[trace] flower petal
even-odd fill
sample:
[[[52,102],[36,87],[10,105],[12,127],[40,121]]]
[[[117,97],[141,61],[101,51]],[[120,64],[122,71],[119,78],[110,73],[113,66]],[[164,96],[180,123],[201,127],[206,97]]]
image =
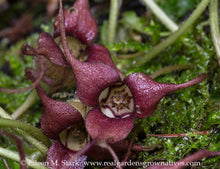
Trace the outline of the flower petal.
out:
[[[43,106],[43,110],[41,118],[41,127],[43,132],[50,138],[54,139],[58,139],[59,137],[60,132],[62,131],[73,124],[83,120],[81,115],[76,109],[65,102],[54,100],[48,97],[39,84],[36,88],[39,96],[41,99]],[[33,81],[34,79],[32,72],[28,71],[30,69],[26,69],[26,77]]]
[[[60,65],[55,64],[44,57],[37,57],[39,56],[35,57],[35,65],[34,65],[36,73],[41,71],[40,70],[41,64],[44,64],[46,68],[45,76],[44,77],[43,81],[47,83],[52,91],[56,91],[57,89],[65,87],[74,86],[75,82],[75,80],[73,72],[71,68],[71,67],[60,66]],[[52,82],[54,83],[48,83],[48,80]]]
[[[195,78],[187,82],[180,84],[169,84],[156,82],[156,81],[152,79],[147,75],[143,73],[133,73],[135,74],[130,74],[124,81],[130,89],[133,94],[135,102],[136,108],[136,112],[133,116],[137,118],[142,118],[151,115],[157,107],[158,104],[162,97],[163,97],[170,92],[189,87],[201,82],[205,80],[205,74],[202,74]]]
[[[82,120],[81,114],[74,108],[72,107],[68,104],[64,102],[58,101],[51,99],[45,95],[46,94],[42,92],[38,92],[41,98],[43,106],[43,110],[41,118],[41,127],[43,132],[50,138],[54,139],[58,139],[58,134],[70,126],[75,123],[77,123]]]
[[[40,71],[40,67],[44,64],[46,68],[46,72],[43,81],[45,81],[49,86],[53,88],[52,90],[56,90],[59,88],[69,86],[73,86],[75,82],[75,79],[71,68],[66,61],[65,57],[60,48],[53,39],[51,35],[47,33],[41,33],[38,40],[38,48],[35,49],[27,44],[22,45],[22,52],[27,55],[31,55],[35,56],[35,60],[34,64],[36,75]],[[48,79],[54,83],[48,83]]]
[[[91,110],[88,114],[85,121],[86,125],[86,128],[90,136],[94,139],[103,139],[107,141],[108,143],[112,144],[121,140],[122,140],[128,136],[128,135],[131,131],[133,127],[133,119],[129,117],[127,118],[120,119],[110,118],[104,115],[99,108],[94,108],[96,109]]]
[[[81,41],[86,44],[88,44],[93,41],[97,33],[97,26],[95,20],[92,15],[90,11],[89,5],[89,1],[87,0],[78,0],[74,3],[73,7],[68,9],[64,10],[65,24],[65,31],[68,36],[73,36],[77,38]],[[60,35],[59,24],[59,19],[58,15],[55,19],[54,24],[54,30],[55,28],[54,36],[56,37]]]
[[[111,67],[105,64],[99,62],[93,63],[81,62],[73,58],[70,61],[70,63],[73,69],[76,81],[76,85],[77,85],[76,89],[76,93],[81,102],[91,107],[99,105],[98,100],[98,98],[100,94],[104,89],[113,84],[121,80],[117,72]]]
[[[51,35],[47,33],[44,32],[40,34],[38,40],[38,48],[35,49],[27,44],[25,44],[22,46],[22,50],[23,54],[28,55],[34,55],[34,56],[38,55],[42,55],[46,58],[51,62],[55,64],[56,65],[67,67],[68,65],[65,59],[65,57],[60,48],[53,39]]]
[[[44,32],[39,35],[38,44],[38,46],[37,50],[38,54],[44,55],[45,57],[53,63],[60,66],[68,66],[67,61],[66,63],[65,57],[60,48],[56,43],[51,35],[47,33]]]
[[[87,58],[86,62],[95,62],[99,61],[108,65],[115,69],[119,74],[121,78],[122,76],[124,79],[124,76],[116,66],[112,60],[110,54],[110,53],[107,48],[104,47],[104,46],[97,44],[92,44],[90,45],[89,45],[87,49],[88,55],[88,60]]]
[[[85,125],[83,120],[80,124],[79,122],[74,124],[74,122],[71,126],[64,130],[59,134],[60,140],[61,143],[67,148],[74,151],[79,151],[89,143],[90,139],[90,138],[85,128]]]
[[[55,141],[51,146],[48,151],[47,154],[47,160],[45,161],[49,164],[48,168],[49,167],[52,169],[59,169],[63,168],[74,169],[84,169],[85,165],[84,164],[85,161],[87,161],[87,156],[83,155],[78,158],[76,162],[75,159],[71,158],[74,156],[75,152],[68,149],[63,146],[59,141]],[[77,165],[74,165],[75,164]]]
[[[103,90],[113,83],[120,81],[120,78],[118,74],[115,69],[114,69],[108,65],[100,62],[94,62],[90,63],[86,62],[82,62],[76,59],[74,55],[71,52],[68,46],[65,31],[64,19],[62,5],[62,1],[60,0],[59,20],[60,24],[61,36],[61,41],[63,46],[64,52],[70,65],[73,69],[76,80],[76,93],[81,102],[87,105],[92,107],[94,106],[98,106],[98,98],[102,90]]]

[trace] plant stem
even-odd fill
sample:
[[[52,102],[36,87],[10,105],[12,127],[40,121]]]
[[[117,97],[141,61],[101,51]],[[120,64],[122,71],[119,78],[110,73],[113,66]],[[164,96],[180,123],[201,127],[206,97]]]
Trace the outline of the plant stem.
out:
[[[22,141],[16,136],[15,135],[8,132],[6,132],[2,130],[0,130],[0,134],[9,137],[15,141],[17,147],[18,153],[19,151],[20,161],[25,161],[25,153],[23,148]],[[25,164],[21,166],[20,169],[27,169],[27,165]]]
[[[110,145],[105,141],[107,140],[96,140],[96,144],[102,148],[103,148],[107,149],[112,156],[114,160],[116,163],[116,168],[121,169],[122,169],[122,168],[121,164],[117,155]]]
[[[131,152],[134,141],[137,134],[138,130],[139,129],[141,124],[143,120],[142,120],[138,122],[138,124],[135,129],[129,144],[127,153],[126,154],[123,160],[123,162],[126,162],[128,159]]]
[[[210,20],[210,24],[211,30],[212,40],[214,44],[218,60],[219,66],[220,64],[220,35],[219,31],[218,14],[218,0],[211,0],[210,3],[209,12]]]
[[[112,156],[114,160],[115,160],[117,164],[116,163],[116,168],[121,169],[122,169],[122,165],[121,167],[120,162],[118,158],[118,157],[115,152],[112,148],[111,146],[106,143],[105,147],[109,152]]]
[[[148,6],[148,7],[157,17],[171,32],[175,32],[178,28],[178,25],[170,19],[168,15],[153,1],[155,0],[142,0],[145,5]]]
[[[14,152],[4,148],[0,147],[0,155],[13,160],[19,162],[20,162],[20,157],[18,153]],[[26,159],[26,164],[31,167],[35,169],[40,169],[38,168],[43,169],[49,169],[40,163],[32,160],[28,158],[24,158]]]
[[[33,137],[29,134],[22,130],[18,129],[14,129],[14,131],[20,135],[32,145],[36,148],[42,153],[45,155],[47,154],[48,148],[44,143],[43,141],[39,140],[37,140],[37,139]]]
[[[16,110],[15,110],[13,114],[11,115],[13,119],[16,119],[24,113],[29,107],[33,105],[33,104],[36,100],[38,97],[36,90],[32,90],[30,94],[28,96],[23,104]]]
[[[5,165],[7,169],[10,169],[7,163],[7,162],[4,157],[2,158]]]
[[[127,54],[121,54],[117,55],[118,58],[123,59],[135,58],[135,57],[145,54],[142,52],[137,52],[139,53]]]
[[[35,138],[37,138],[42,141],[45,140],[47,141],[45,142],[49,142],[48,138],[37,128],[27,123],[25,123],[21,121],[9,119],[0,118],[0,125],[1,127],[5,127],[18,128],[23,130],[27,132],[32,134]]]
[[[39,150],[45,155],[46,155],[48,149],[47,146],[49,146],[50,144],[50,142],[48,138],[38,141],[38,140],[26,132],[21,130],[22,129],[18,129],[17,126],[16,127],[12,129],[15,132],[24,137],[24,139],[28,141],[28,142]],[[11,116],[9,115],[0,107],[0,117],[7,119],[11,119],[12,120]],[[32,134],[34,133],[32,132],[31,132]],[[48,145],[46,146],[44,145]]]
[[[163,50],[167,47],[174,43],[180,36],[188,30],[191,25],[192,27],[192,25],[202,13],[206,8],[208,5],[210,1],[211,0],[203,0],[197,7],[193,12],[189,18],[185,21],[185,23],[180,26],[178,30],[171,35],[166,39],[157,45],[152,48],[148,53],[138,58],[137,58],[136,62],[136,66],[140,66],[144,64],[148,61],[156,56]]]
[[[116,30],[117,26],[117,22],[119,10],[119,0],[111,0],[110,3],[110,13],[109,18],[108,33],[108,37],[107,39],[109,43],[110,43],[114,42],[115,38]]]
[[[194,66],[190,64],[187,64],[183,65],[173,65],[164,67],[156,71],[152,74],[149,76],[154,79],[161,75],[174,71],[179,70],[187,69],[192,67]]]
[[[12,119],[12,117],[7,113],[5,111],[1,106],[0,108],[0,116],[1,118]]]

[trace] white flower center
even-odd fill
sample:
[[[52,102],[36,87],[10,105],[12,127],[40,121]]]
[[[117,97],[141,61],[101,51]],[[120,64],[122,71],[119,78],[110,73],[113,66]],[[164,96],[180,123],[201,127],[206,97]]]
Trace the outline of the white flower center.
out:
[[[119,117],[124,118],[129,116],[133,113],[134,109],[134,103],[133,96],[130,90],[126,85],[121,83],[118,83],[114,85],[107,88],[100,94],[99,98],[99,102],[101,106],[102,113],[111,118],[114,118]]]
[[[74,151],[78,151],[82,149],[89,141],[89,137],[86,132],[85,134],[85,129],[81,128],[80,128],[77,126],[72,126],[65,130],[60,133],[59,136],[61,143],[66,147]]]

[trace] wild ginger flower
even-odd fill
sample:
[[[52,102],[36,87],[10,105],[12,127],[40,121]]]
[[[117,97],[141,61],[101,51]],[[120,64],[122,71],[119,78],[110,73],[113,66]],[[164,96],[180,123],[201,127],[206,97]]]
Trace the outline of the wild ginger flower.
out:
[[[47,161],[50,167],[54,169],[59,169],[66,166],[63,162],[64,159],[70,163],[73,162],[77,162],[77,169],[85,167],[83,162],[87,160],[87,156],[83,155],[76,159],[71,157],[82,149],[90,140],[84,126],[83,119],[80,113],[76,109],[65,102],[54,100],[48,97],[40,85],[37,85],[36,89],[41,100],[43,106],[43,110],[41,118],[41,128],[45,135],[47,135],[49,138],[57,140],[50,147],[47,153]],[[26,68],[26,75],[30,80],[35,81],[35,77],[33,75],[33,69]]]
[[[49,86],[50,86],[51,90],[56,91],[57,89],[74,85],[75,81],[72,71],[65,59],[65,57],[61,49],[50,34],[44,32],[39,35],[38,42],[38,46],[36,49],[32,47],[27,44],[22,45],[22,50],[23,54],[28,55],[35,56],[34,67],[33,69],[32,67],[32,72],[36,78],[38,76],[40,75],[42,63],[46,68],[45,74],[42,80],[43,81]]]
[[[59,29],[64,50],[67,59],[74,73],[76,80],[76,94],[82,103],[94,108],[88,112],[85,120],[86,128],[91,138],[107,140],[108,143],[114,143],[124,139],[131,131],[133,127],[133,118],[145,118],[153,113],[162,97],[171,92],[174,91],[192,86],[205,80],[205,73],[185,83],[179,84],[169,84],[156,82],[147,75],[143,73],[134,73],[124,78],[122,74],[114,65],[110,57],[109,52],[106,52],[102,55],[98,55],[102,50],[108,50],[100,46],[95,51],[96,45],[91,45],[88,49],[88,59],[84,62],[78,61],[70,51],[66,39],[66,30],[71,31],[71,23],[66,24],[66,18],[71,16],[63,14],[61,0],[60,3],[60,11],[58,16],[59,24]],[[77,18],[78,13],[73,11],[73,16]],[[80,31],[73,30],[73,34]],[[88,1],[80,1],[83,3],[88,3]]]
[[[57,155],[51,156],[54,152],[57,146],[61,150],[67,148],[61,158],[66,158],[64,154],[69,153],[70,149],[78,151],[90,141],[87,135],[87,131],[92,140],[103,140],[112,145],[125,139],[133,128],[134,118],[144,118],[152,114],[155,110],[159,102],[166,94],[174,91],[192,86],[205,80],[205,73],[185,83],[179,84],[169,84],[157,82],[144,73],[135,73],[131,74],[126,77],[118,70],[111,59],[109,51],[103,46],[96,44],[90,44],[95,38],[97,31],[97,27],[89,10],[88,0],[77,0],[73,8],[65,10],[63,13],[61,0],[60,3],[60,11],[58,16],[56,17],[54,25],[55,29],[54,37],[61,36],[64,54],[57,48],[53,39],[49,38],[51,45],[56,48],[57,53],[53,53],[52,47],[50,49],[42,47],[43,50],[38,49],[37,55],[46,55],[48,59],[57,64],[63,63],[62,66],[67,65],[71,67],[76,81],[76,95],[83,104],[92,108],[86,113],[84,124],[80,125],[82,118],[77,110],[66,103],[53,100],[50,100],[39,86],[37,87],[38,93],[42,100],[44,108],[41,121],[42,129],[46,135],[51,138],[60,140],[59,144],[56,141],[52,146],[48,155],[49,159],[56,158]],[[87,55],[87,58],[84,62],[77,59],[74,52],[69,49],[67,41],[66,34],[76,38],[84,44],[88,45],[83,55]],[[80,131],[84,136],[82,140],[83,146],[76,148],[73,144],[72,140],[74,140],[76,135],[73,131]],[[34,75],[33,71],[27,69],[27,77],[29,72],[31,72],[30,80]],[[84,126],[82,131],[79,126]],[[39,41],[39,49],[41,46]],[[64,145],[62,147],[60,142]]]

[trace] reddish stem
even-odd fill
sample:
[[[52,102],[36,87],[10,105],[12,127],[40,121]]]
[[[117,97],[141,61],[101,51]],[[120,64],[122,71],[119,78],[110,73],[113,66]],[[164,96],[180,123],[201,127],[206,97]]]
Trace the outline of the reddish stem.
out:
[[[99,146],[103,148],[107,149],[112,156],[114,160],[116,163],[116,168],[121,169],[122,169],[122,168],[121,164],[117,155],[110,145],[104,140],[97,140],[96,142],[98,146]]]
[[[5,158],[3,156],[2,158],[4,163],[7,169],[10,169],[10,167],[9,167],[7,162]]]
[[[20,157],[20,161],[22,162],[22,161],[24,162],[25,160],[25,155],[21,140],[19,139],[15,136],[9,133],[5,132],[1,130],[0,129],[0,134],[3,135],[4,135],[13,139],[16,143],[17,147]],[[21,162],[21,166],[20,169],[27,169],[26,163],[22,163]]]
[[[128,160],[133,144],[133,143],[137,134],[137,132],[142,122],[142,120],[140,121],[139,122],[135,129],[130,142],[129,145],[128,150],[124,159],[123,162],[126,162]]]
[[[214,131],[206,147],[206,151],[207,150],[214,136],[217,132],[218,131]]]
[[[169,138],[178,137],[185,137],[188,136],[186,135],[190,133],[180,133],[182,134],[155,134],[157,135],[150,134],[146,135],[148,136],[159,137],[165,137]],[[202,135],[206,135],[210,133],[211,130],[202,131],[198,131],[194,130],[193,133]]]
[[[131,150],[134,151],[151,151],[158,147],[160,144],[157,144],[153,146],[143,146],[134,144],[134,146],[133,144]]]
[[[203,73],[201,74],[195,78],[191,80],[184,83],[178,84],[168,84],[164,83],[165,87],[167,85],[166,91],[167,93],[175,91],[181,89],[190,87],[203,81],[206,79],[206,75],[207,74]]]
[[[111,145],[110,147],[106,142],[106,147],[105,147],[109,152],[111,154],[113,158],[116,162],[117,163],[116,168],[121,169],[122,169],[121,164],[120,166],[120,162],[116,154],[112,148],[111,149]],[[119,165],[118,166],[118,164],[119,164]]]
[[[73,64],[78,61],[72,53],[71,53],[69,48],[68,45],[66,37],[65,26],[65,20],[63,12],[63,9],[62,0],[59,0],[60,7],[59,10],[59,23],[60,29],[61,41],[63,46],[64,52],[70,64]]]

